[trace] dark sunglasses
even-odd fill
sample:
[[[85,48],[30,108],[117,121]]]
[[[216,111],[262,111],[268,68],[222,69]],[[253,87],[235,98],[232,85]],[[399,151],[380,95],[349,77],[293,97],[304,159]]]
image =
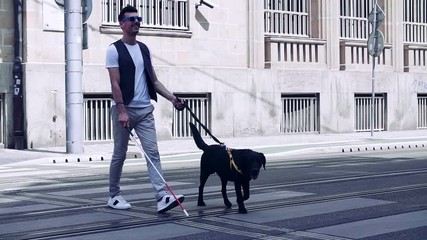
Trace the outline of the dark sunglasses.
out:
[[[138,16],[127,16],[123,18],[122,21],[128,21],[135,22],[135,20],[139,20],[137,21],[140,22],[142,21],[142,17]]]

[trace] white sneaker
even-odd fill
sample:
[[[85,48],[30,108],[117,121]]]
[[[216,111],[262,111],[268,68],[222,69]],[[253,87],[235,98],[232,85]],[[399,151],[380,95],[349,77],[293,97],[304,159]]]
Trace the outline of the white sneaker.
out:
[[[108,201],[108,206],[112,207],[111,208],[123,210],[132,208],[131,207],[131,205],[120,195],[119,195],[112,198],[110,196],[110,199]]]
[[[158,212],[159,213],[163,213],[179,205],[178,203],[173,196],[174,195],[165,195],[157,202]],[[175,195],[181,204],[184,200],[185,199],[183,195]]]

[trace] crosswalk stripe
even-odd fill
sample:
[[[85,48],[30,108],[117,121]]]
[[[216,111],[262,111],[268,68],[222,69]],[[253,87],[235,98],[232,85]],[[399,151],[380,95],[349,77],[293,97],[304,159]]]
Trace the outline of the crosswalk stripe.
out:
[[[13,168],[0,168],[0,176],[4,174],[5,173],[13,172],[17,172],[17,169]],[[37,169],[31,168],[19,168],[19,172],[33,171]]]
[[[408,229],[427,226],[427,210],[419,211],[388,216],[352,222],[320,228],[308,230],[312,232],[327,234],[351,238],[354,239],[364,238]]]
[[[17,171],[6,173],[4,173],[0,174],[0,179],[3,178],[23,177],[42,175],[46,175],[47,176],[51,174],[57,174],[64,173],[64,171],[56,170],[44,170],[42,171],[39,170],[35,171]]]
[[[108,185],[103,186],[105,187],[87,188],[80,189],[74,190],[68,190],[60,191],[48,192],[48,193],[53,195],[68,196],[75,196],[88,194],[103,193],[108,193]],[[151,183],[142,183],[140,184],[124,185],[120,186],[122,191],[132,190],[149,189],[151,190],[153,188]],[[182,185],[189,184],[191,183],[175,182],[171,182],[168,184],[173,185]]]
[[[227,218],[238,219],[247,221],[255,223],[263,223],[296,218],[312,216],[321,214],[330,213],[341,211],[357,209],[376,206],[394,203],[393,202],[380,200],[359,198],[349,198],[351,199],[346,199],[317,203],[288,207],[259,211],[255,212],[249,216],[234,215],[224,216]]]

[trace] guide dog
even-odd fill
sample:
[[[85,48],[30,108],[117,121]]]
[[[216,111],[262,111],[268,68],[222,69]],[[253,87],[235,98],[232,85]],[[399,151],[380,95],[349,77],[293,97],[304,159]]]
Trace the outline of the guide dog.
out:
[[[204,186],[209,176],[214,173],[217,173],[221,180],[222,187],[221,190],[225,206],[231,208],[232,204],[227,197],[226,186],[229,181],[235,182],[234,183],[238,207],[238,213],[247,213],[244,203],[245,200],[249,199],[250,193],[250,181],[258,178],[261,166],[265,169],[266,159],[263,153],[261,153],[248,149],[231,149],[221,145],[207,145],[203,140],[199,132],[194,124],[190,123],[190,126],[193,137],[197,147],[204,151],[201,157],[200,172],[200,183],[198,197],[198,206],[206,206],[203,197]],[[243,189],[243,196],[242,193],[242,187]]]

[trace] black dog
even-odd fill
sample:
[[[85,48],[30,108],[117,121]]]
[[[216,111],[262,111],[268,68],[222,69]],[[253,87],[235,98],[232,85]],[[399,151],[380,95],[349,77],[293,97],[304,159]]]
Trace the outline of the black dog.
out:
[[[201,157],[201,163],[200,182],[198,200],[198,206],[207,206],[203,200],[203,193],[205,184],[209,176],[214,173],[218,174],[221,180],[222,186],[221,190],[224,202],[224,203],[229,209],[232,205],[227,196],[226,187],[228,181],[234,182],[239,213],[248,213],[243,202],[248,199],[250,195],[249,186],[250,179],[257,179],[261,166],[265,169],[266,159],[264,154],[248,149],[228,149],[224,146],[218,145],[207,145],[203,140],[199,132],[194,124],[190,123],[190,127],[197,147],[204,152]],[[243,196],[242,193],[242,187],[243,189]]]

